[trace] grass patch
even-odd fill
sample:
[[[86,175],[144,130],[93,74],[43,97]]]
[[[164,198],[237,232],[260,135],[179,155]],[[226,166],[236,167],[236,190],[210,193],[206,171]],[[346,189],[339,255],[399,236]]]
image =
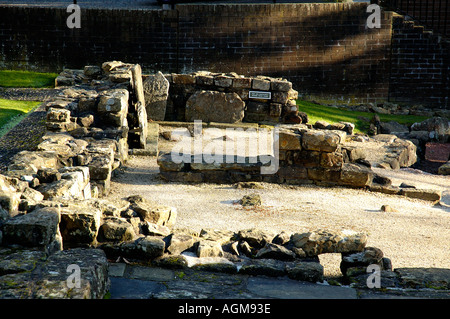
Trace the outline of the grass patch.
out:
[[[4,135],[22,120],[25,116],[42,102],[30,101],[16,101],[12,100],[0,99],[0,137],[4,136]]]
[[[47,88],[54,87],[54,81],[58,74],[54,73],[43,73],[26,71],[0,70],[0,87],[9,87],[32,88]]]
[[[331,124],[343,121],[350,122],[355,124],[355,132],[363,133],[367,133],[370,124],[362,119],[363,118],[373,119],[374,113],[368,112],[363,112],[347,110],[347,109],[331,107],[317,104],[309,101],[297,100],[298,110],[304,112],[308,115],[309,123],[313,124],[318,120],[322,120]],[[378,114],[382,122],[387,122],[394,121],[406,125],[410,125],[416,122],[421,122],[428,118],[424,116],[404,115],[382,114]]]

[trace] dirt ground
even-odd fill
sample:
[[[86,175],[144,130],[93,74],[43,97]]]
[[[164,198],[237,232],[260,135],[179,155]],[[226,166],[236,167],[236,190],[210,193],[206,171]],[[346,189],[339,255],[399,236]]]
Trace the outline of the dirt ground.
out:
[[[199,231],[203,228],[223,229],[236,231],[253,227],[280,232],[284,231],[292,233],[318,229],[350,229],[368,233],[368,246],[379,247],[386,257],[390,258],[394,268],[407,267],[450,268],[450,177],[427,174],[413,169],[391,170],[373,169],[378,173],[391,178],[396,186],[403,182],[424,188],[435,188],[443,190],[441,205],[403,197],[341,187],[331,188],[312,185],[298,186],[263,183],[264,189],[237,189],[233,185],[207,184],[187,184],[168,182],[161,179],[155,157],[131,156],[127,164],[112,181],[112,191],[107,199],[118,200],[130,195],[139,194],[158,203],[175,207],[178,213],[176,228],[186,227]],[[326,276],[340,276],[340,254],[324,254],[319,257],[324,268]],[[261,195],[263,205],[245,210],[238,202],[245,194],[256,193]],[[391,205],[397,212],[384,212],[380,209],[382,205]]]

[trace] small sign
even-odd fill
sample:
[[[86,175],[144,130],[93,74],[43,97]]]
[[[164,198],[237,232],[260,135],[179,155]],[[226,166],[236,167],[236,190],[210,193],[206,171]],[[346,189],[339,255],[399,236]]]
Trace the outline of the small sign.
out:
[[[271,99],[271,92],[259,91],[249,91],[249,98],[260,99]]]

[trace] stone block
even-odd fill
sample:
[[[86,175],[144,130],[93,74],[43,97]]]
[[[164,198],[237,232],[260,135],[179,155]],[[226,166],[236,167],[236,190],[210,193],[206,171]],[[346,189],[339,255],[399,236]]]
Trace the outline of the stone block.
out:
[[[233,82],[233,78],[228,76],[216,76],[214,79],[214,85],[220,87],[227,88],[232,86]]]
[[[115,242],[130,241],[136,239],[136,234],[133,225],[126,221],[126,219],[114,217],[110,217],[105,219],[99,229],[98,236],[98,241],[111,241]]]
[[[406,196],[406,197],[424,200],[431,201],[438,201],[440,200],[442,196],[442,190],[426,189],[406,188],[402,188],[400,191],[400,195]]]
[[[272,80],[271,83],[271,90],[274,91],[278,91],[287,92],[291,90],[292,88],[292,83],[288,81],[282,80]]]
[[[310,130],[303,133],[302,138],[302,145],[304,149],[309,150],[327,152],[334,152],[337,148],[340,141],[340,136],[332,132],[318,131],[314,130]]]
[[[64,109],[50,108],[47,113],[47,121],[50,122],[66,123],[70,123],[71,119],[71,114],[70,110]]]
[[[145,80],[143,84],[143,88],[145,100],[145,107],[148,118],[157,121],[163,121],[165,118],[166,111],[169,94],[169,87],[170,85],[168,81],[159,70],[155,75],[151,75]],[[183,78],[178,76],[174,78],[174,83],[179,83],[177,82]],[[195,84],[195,78],[191,76],[194,82]]]
[[[314,283],[319,282],[323,282],[324,268],[320,263],[316,262],[295,262],[286,266],[287,273],[288,277],[295,280],[311,282]]]
[[[207,240],[201,240],[198,244],[196,251],[197,256],[201,258],[204,257],[223,257],[224,255],[221,244],[215,241]]]
[[[279,133],[279,149],[282,150],[301,150],[301,135],[297,133],[290,131],[280,130]]]
[[[351,230],[334,231],[336,232],[321,230],[302,233],[296,233],[291,236],[291,240],[295,247],[300,248],[305,252],[307,256],[316,256],[325,253],[350,253],[363,251],[367,242],[367,237],[365,234],[356,232]]]
[[[128,90],[124,89],[115,89],[102,92],[99,96],[99,100],[97,108],[98,112],[103,113],[128,113],[128,106],[129,94]]]
[[[48,207],[37,209],[27,214],[16,216],[5,221],[3,227],[3,244],[16,244],[28,247],[44,247],[50,244],[56,238],[58,231],[58,225],[60,221],[60,213],[58,208]]]
[[[370,169],[365,166],[357,164],[349,163],[344,163],[342,166],[341,177],[339,181],[340,184],[358,187],[370,186],[372,182],[374,174]]]
[[[271,82],[267,80],[254,78],[252,80],[252,89],[265,91],[269,91],[271,86]]]
[[[233,78],[233,80],[232,87],[235,89],[250,89],[252,84],[252,79],[247,77],[241,77],[239,78]],[[248,90],[247,93],[248,94]],[[248,97],[248,95],[246,96]]]
[[[71,247],[86,244],[90,244],[96,240],[101,221],[102,214],[100,210],[86,205],[70,205],[67,207],[61,207],[61,218],[60,229],[64,244],[64,246]]]
[[[227,93],[212,91],[198,91],[190,96],[186,103],[186,111],[185,116],[187,121],[193,122],[195,120],[200,120],[206,122],[237,123],[241,122],[244,117],[245,104],[236,93]]]

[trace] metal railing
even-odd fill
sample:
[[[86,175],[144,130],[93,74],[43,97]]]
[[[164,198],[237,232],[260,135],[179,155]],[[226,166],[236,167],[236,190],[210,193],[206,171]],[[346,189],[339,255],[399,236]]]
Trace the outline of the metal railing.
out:
[[[371,2],[379,2],[379,4],[385,7],[404,15],[410,16],[414,20],[415,20],[428,29],[430,29],[446,37],[450,37],[450,0],[380,0]]]

